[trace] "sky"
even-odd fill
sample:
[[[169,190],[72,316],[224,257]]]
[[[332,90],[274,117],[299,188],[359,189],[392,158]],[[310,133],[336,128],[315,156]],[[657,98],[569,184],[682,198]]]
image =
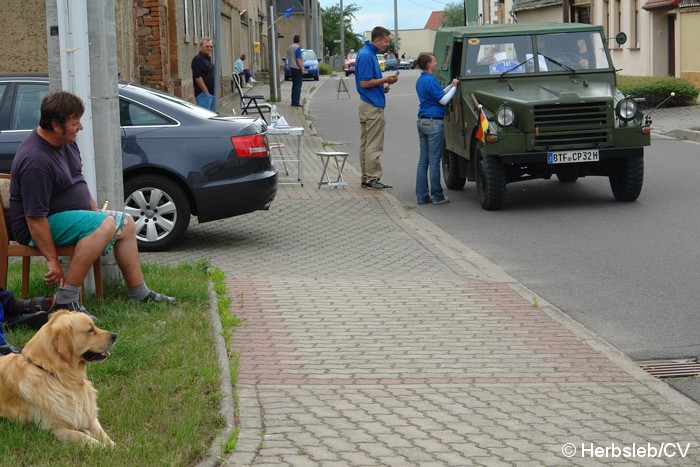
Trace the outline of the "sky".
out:
[[[343,0],[343,6],[346,7],[350,4],[354,4],[361,8],[355,14],[355,21],[353,21],[353,31],[359,34],[372,29],[376,26],[381,25],[392,31],[394,30],[394,0]],[[456,0],[395,0],[398,7],[398,29],[423,29],[432,11],[441,11],[446,4],[452,3]],[[321,7],[326,8],[339,4],[340,0],[319,0]]]

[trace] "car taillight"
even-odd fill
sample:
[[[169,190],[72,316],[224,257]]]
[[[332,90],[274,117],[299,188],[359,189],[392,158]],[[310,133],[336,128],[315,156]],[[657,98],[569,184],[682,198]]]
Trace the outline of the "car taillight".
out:
[[[231,137],[231,141],[239,158],[245,158],[268,157],[268,152],[265,140],[262,134],[252,134],[254,135],[236,136]]]

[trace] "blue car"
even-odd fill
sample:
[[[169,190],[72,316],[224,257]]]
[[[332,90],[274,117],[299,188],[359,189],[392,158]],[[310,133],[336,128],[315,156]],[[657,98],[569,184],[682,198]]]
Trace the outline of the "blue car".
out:
[[[317,81],[319,80],[319,62],[317,57],[315,53],[312,49],[302,49],[302,58],[304,65],[303,78],[312,78]],[[290,81],[292,78],[291,74],[291,70],[288,65],[284,57],[285,65],[285,80]]]

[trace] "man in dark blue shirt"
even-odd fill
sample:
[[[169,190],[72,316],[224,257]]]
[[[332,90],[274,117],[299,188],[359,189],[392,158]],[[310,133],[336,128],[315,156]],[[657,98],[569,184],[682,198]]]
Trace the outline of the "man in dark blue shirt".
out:
[[[356,87],[361,99],[359,110],[359,119],[361,127],[361,139],[359,153],[362,175],[362,187],[372,189],[387,189],[392,187],[381,182],[382,170],[379,159],[383,150],[385,121],[384,117],[385,95],[389,90],[389,85],[397,83],[399,74],[383,77],[376,54],[385,51],[390,44],[391,34],[389,30],[378,25],[372,30],[371,41],[365,41],[365,45],[358,52],[355,64],[355,75]]]
[[[203,38],[199,44],[200,51],[193,59],[191,64],[195,96],[198,106],[214,111],[214,88],[215,84],[214,69],[214,65],[211,55],[213,51],[213,44],[210,38]]]

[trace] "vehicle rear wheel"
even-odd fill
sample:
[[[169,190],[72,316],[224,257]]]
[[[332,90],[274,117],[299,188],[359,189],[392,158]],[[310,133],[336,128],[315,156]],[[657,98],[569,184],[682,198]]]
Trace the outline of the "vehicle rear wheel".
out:
[[[639,196],[642,189],[644,174],[644,168],[643,155],[628,157],[625,161],[624,166],[620,169],[618,173],[609,177],[611,189],[616,199],[620,201],[635,201]]]
[[[442,161],[442,166],[443,178],[447,188],[453,190],[459,190],[463,188],[466,182],[466,177],[462,177],[460,176],[458,155],[443,148]]]
[[[483,143],[477,143],[475,150],[476,178],[477,191],[482,208],[486,210],[499,210],[503,205],[506,192],[506,181],[503,166],[498,158],[484,158],[484,150]]]
[[[191,212],[188,200],[182,189],[174,182],[164,177],[156,175],[140,175],[127,180],[124,185],[125,199],[125,211],[135,219],[137,243],[140,251],[162,251],[170,248],[187,229],[189,225]]]

